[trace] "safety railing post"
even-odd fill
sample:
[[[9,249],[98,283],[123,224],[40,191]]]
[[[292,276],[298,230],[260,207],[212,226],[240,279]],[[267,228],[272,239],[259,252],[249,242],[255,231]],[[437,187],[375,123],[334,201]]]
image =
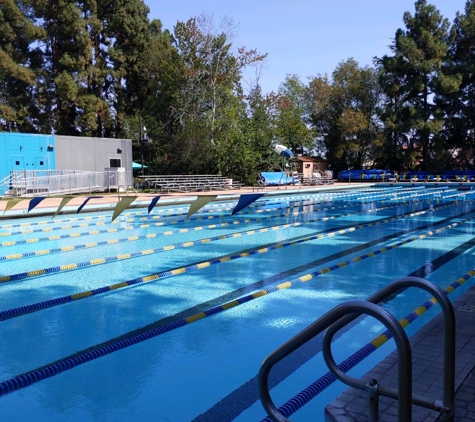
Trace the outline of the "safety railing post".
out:
[[[379,400],[378,385],[377,380],[374,379],[368,382],[366,386],[366,390],[369,395],[368,399],[369,403],[369,422],[379,422]]]

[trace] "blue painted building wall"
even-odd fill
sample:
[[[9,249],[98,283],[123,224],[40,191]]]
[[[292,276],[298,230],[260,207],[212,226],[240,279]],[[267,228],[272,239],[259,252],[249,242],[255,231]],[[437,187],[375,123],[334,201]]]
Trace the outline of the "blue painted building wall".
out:
[[[0,132],[0,182],[9,176],[12,170],[52,170],[56,169],[55,154],[55,140],[54,135],[43,135],[18,133]],[[4,190],[1,185],[0,190]]]

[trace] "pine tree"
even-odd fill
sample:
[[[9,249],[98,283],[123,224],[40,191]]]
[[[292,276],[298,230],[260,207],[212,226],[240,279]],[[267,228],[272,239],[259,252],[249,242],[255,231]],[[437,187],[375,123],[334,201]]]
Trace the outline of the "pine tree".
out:
[[[447,160],[451,168],[473,168],[475,163],[475,53],[474,49],[475,43],[475,1],[467,0],[463,14],[457,13],[452,30],[451,47],[449,51],[449,59],[444,69],[447,77],[442,80],[446,88],[443,95],[439,95],[437,99],[446,116],[446,129],[445,133],[448,147],[451,153]]]
[[[394,135],[404,133],[409,139],[408,151],[419,151],[419,156],[410,166],[419,166],[423,169],[429,170],[434,157],[436,145],[443,127],[443,117],[433,99],[440,93],[444,86],[442,67],[447,57],[448,49],[449,23],[447,19],[443,18],[435,6],[428,4],[426,0],[418,0],[415,4],[415,14],[405,13],[403,18],[406,29],[398,29],[391,47],[394,56],[385,56],[378,60],[385,79],[391,83],[384,85],[388,99],[388,105],[386,119],[391,123]],[[396,142],[394,137],[391,142]]]
[[[37,88],[37,74],[33,66],[38,56],[38,49],[32,46],[42,38],[43,34],[41,29],[33,24],[30,16],[31,10],[25,2],[10,0],[3,0],[0,9],[0,127],[6,131],[26,131],[35,132],[39,129],[33,116],[37,115],[39,106],[35,99]]]

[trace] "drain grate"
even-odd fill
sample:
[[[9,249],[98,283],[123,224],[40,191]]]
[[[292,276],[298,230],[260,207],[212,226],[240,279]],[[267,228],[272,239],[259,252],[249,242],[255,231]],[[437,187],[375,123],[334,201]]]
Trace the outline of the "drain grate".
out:
[[[458,311],[459,310],[467,312],[475,312],[475,304],[466,304],[464,303],[458,307]]]

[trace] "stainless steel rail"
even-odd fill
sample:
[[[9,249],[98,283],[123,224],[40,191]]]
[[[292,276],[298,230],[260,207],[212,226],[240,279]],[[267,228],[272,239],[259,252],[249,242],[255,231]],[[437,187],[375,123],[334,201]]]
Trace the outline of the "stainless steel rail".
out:
[[[398,400],[398,421],[405,422],[411,420],[411,412],[413,404],[436,410],[442,413],[445,421],[450,422],[454,420],[455,353],[455,317],[453,307],[446,294],[438,287],[426,280],[414,277],[408,277],[395,281],[364,301],[349,302],[338,306],[331,310],[269,355],[262,364],[258,375],[259,389],[263,406],[269,416],[276,422],[285,422],[289,421],[277,408],[271,399],[268,384],[268,377],[273,366],[327,328],[323,340],[322,349],[325,361],[327,365],[336,378],[353,387],[368,391],[369,395],[369,421],[374,422],[378,421],[378,397],[382,395]],[[412,355],[409,342],[406,335],[401,326],[394,317],[377,304],[398,292],[409,287],[416,287],[424,290],[432,294],[442,307],[444,318],[444,362],[443,401],[430,399],[412,394]],[[333,358],[331,351],[331,341],[336,332],[362,314],[367,314],[377,319],[385,325],[394,337],[398,351],[398,390],[379,385],[376,380],[365,381],[351,377],[340,370]]]

